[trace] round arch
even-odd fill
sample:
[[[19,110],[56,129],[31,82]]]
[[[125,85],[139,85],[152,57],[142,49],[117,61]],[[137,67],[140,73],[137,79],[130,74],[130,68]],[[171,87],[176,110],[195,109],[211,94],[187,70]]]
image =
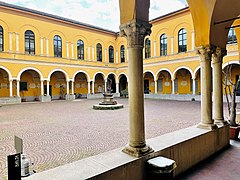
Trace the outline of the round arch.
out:
[[[146,70],[143,72],[143,76],[147,73],[151,73],[155,81],[155,76],[153,72],[150,70]]]
[[[86,71],[80,70],[76,72],[75,73],[73,76],[73,82],[75,78],[78,73],[82,73],[86,75],[88,83],[90,81],[90,77],[88,73]]]
[[[194,70],[192,78],[195,79],[197,75],[198,70],[201,70],[201,66],[199,66]]]
[[[13,79],[12,76],[11,72],[5,67],[4,66],[0,66],[0,70],[1,69],[5,70],[8,74],[9,78],[9,80],[12,80]]]
[[[118,80],[119,82],[121,77],[123,74],[126,78],[128,83],[128,75],[127,77],[126,73],[122,72],[118,75]]]
[[[185,69],[189,71],[191,75],[191,77],[194,77],[193,74],[192,70],[188,67],[184,66],[181,66],[176,69],[175,70],[173,73],[173,80],[176,76],[177,71],[181,69]]]
[[[41,71],[36,68],[32,67],[28,67],[23,69],[18,73],[17,80],[21,81],[20,80],[22,73],[28,70],[32,70],[37,72],[39,74],[40,78],[40,80],[43,80],[43,76],[41,72]]]
[[[162,71],[166,71],[170,74],[171,78],[172,79],[173,79],[173,75],[171,71],[169,69],[165,68],[160,68],[162,69],[158,70],[155,76],[156,81],[157,80],[159,75]]]
[[[65,75],[66,81],[69,81],[69,77],[67,73],[65,73],[67,72],[61,69],[55,69],[51,71],[48,76],[48,80],[50,81],[51,75],[55,72],[59,71],[63,73]]]
[[[104,81],[106,79],[106,75],[102,72],[98,71],[100,72],[96,72],[93,77],[93,81],[95,81],[95,78],[97,74],[102,74]]]
[[[240,65],[240,62],[238,61],[229,61],[231,62],[227,62],[223,64],[222,69],[226,68],[228,65],[235,64]]]
[[[109,75],[113,74],[116,82],[118,82],[118,78],[116,77],[118,77],[115,73],[111,72],[109,73],[108,73],[106,77],[108,78]]]

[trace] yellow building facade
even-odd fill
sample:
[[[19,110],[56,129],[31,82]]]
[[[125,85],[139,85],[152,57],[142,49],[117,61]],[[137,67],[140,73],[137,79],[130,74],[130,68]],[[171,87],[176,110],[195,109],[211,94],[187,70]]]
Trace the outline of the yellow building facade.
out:
[[[56,99],[64,99],[71,100],[84,97],[91,98],[101,97],[101,94],[106,91],[107,82],[110,81],[112,85],[111,90],[118,97],[122,90],[128,89],[128,69],[127,46],[125,38],[120,37],[119,33],[100,28],[64,18],[9,4],[1,3],[0,10],[0,103],[14,103],[24,101],[50,101]],[[152,32],[150,36],[145,38],[144,57],[144,93],[161,98],[161,95],[171,98],[181,95],[196,95],[200,94],[200,59],[194,50],[195,37],[191,14],[189,8],[185,8],[178,11],[162,16],[151,21],[152,27]],[[224,58],[223,69],[233,64],[232,73],[233,82],[237,80],[240,73],[239,58],[239,48],[236,40],[239,36],[240,32],[236,29],[231,35],[229,32],[229,45],[227,45],[228,55]]]

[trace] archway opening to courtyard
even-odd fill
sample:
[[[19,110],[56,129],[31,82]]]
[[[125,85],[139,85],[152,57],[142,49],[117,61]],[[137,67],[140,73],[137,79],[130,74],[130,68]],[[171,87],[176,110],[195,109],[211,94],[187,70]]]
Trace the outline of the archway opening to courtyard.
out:
[[[20,81],[19,86],[20,95],[22,102],[31,101],[39,101],[39,99],[41,95],[41,84],[40,77],[39,73],[34,70],[33,70],[30,69],[23,72],[22,73],[20,77]]]
[[[80,72],[75,76],[74,81],[74,90],[75,98],[78,99],[82,98],[86,98],[88,93],[88,84],[87,75],[85,73],[81,72]]]
[[[168,71],[164,70],[160,71],[157,75],[157,94],[171,94],[172,92],[172,84],[171,75]]]
[[[97,73],[94,80],[94,93],[104,93],[105,91],[105,86],[104,75],[101,73]]]
[[[10,95],[9,84],[10,86],[9,80],[9,76],[7,72],[8,71],[3,70],[5,69],[0,68],[0,98],[5,97],[9,97]]]
[[[52,100],[65,100],[67,92],[68,91],[67,88],[69,88],[67,82],[66,83],[66,78],[64,73],[60,71],[56,71],[52,73],[50,77],[49,90],[49,95],[51,96]],[[44,94],[48,93],[47,92],[47,85],[44,85]]]
[[[111,84],[111,93],[116,93],[116,84],[115,75],[113,74],[109,74],[107,80],[109,82],[106,82]]]
[[[127,78],[125,74],[121,74],[119,78],[119,87],[120,95],[123,96],[126,94],[127,94],[128,90],[128,83]]]
[[[194,91],[195,89],[195,94],[198,95],[202,94],[201,93],[201,72],[200,67],[196,72],[194,76],[195,76],[193,80],[193,93],[194,95]]]
[[[175,76],[174,82],[174,86],[175,94],[192,94],[192,90],[193,88],[192,83],[192,79],[191,74],[188,69],[182,68],[178,70],[177,70],[174,76]]]
[[[144,75],[144,94],[151,94],[155,92],[155,88],[154,75],[150,72],[145,72]]]

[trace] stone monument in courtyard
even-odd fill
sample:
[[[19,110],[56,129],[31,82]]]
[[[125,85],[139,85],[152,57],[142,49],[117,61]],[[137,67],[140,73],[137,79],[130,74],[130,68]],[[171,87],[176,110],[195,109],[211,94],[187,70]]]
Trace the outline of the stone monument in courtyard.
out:
[[[122,104],[118,104],[116,100],[113,99],[113,93],[111,93],[112,80],[108,78],[107,81],[107,87],[106,89],[107,91],[103,93],[103,97],[104,95],[103,101],[96,105],[93,105],[93,109],[98,110],[113,110],[123,108],[123,105]]]

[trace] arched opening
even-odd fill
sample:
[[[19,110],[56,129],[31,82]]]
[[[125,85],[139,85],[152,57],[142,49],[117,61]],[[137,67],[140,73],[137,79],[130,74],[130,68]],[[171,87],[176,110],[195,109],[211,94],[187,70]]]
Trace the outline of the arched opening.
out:
[[[224,67],[223,71],[222,80],[224,84],[237,84],[237,82],[240,78],[240,64],[230,64],[225,67]],[[229,89],[224,90],[224,85],[223,88],[223,94],[230,94],[232,91],[232,86],[229,86]],[[237,88],[236,96],[240,96],[240,87]],[[225,82],[225,76],[229,76],[228,77],[230,81],[231,82]]]
[[[19,87],[20,94],[22,101],[22,102],[31,101],[39,101],[39,97],[41,96],[41,88],[40,75],[34,70],[27,70],[23,72],[20,77],[20,89]]]
[[[169,72],[165,70],[161,71],[160,71],[157,77],[158,81],[157,79],[157,93],[160,94],[171,94],[172,92],[172,85],[171,76]]]
[[[66,78],[63,72],[59,71],[55,71],[55,72],[51,74],[50,78],[49,89],[49,95],[51,96],[52,100],[58,100],[65,99],[65,95],[67,94],[67,85]],[[47,90],[47,86],[44,86],[44,92],[46,95]]]
[[[127,94],[128,90],[128,84],[126,75],[122,74],[121,75],[119,79],[119,87],[120,95],[123,96],[124,94],[125,91]]]
[[[104,81],[104,77],[103,74],[99,73],[97,74],[96,74],[95,78],[94,89],[94,93],[103,93],[105,90],[105,86],[103,85],[105,85]]]
[[[200,68],[199,68],[196,73],[195,78],[195,91],[197,95],[200,95],[201,93],[201,72]]]
[[[174,83],[175,94],[192,94],[192,88],[193,90],[192,81],[191,72],[190,74],[189,70],[181,68],[182,69],[179,69],[176,73]]]
[[[79,72],[75,77],[74,81],[75,97],[77,99],[82,98],[86,98],[88,93],[88,86],[87,77],[83,72]]]
[[[116,93],[116,86],[115,75],[113,74],[109,74],[107,80],[108,81],[107,84],[109,83],[111,86],[111,93]]]
[[[154,78],[153,74],[149,72],[145,72],[147,73],[144,73],[144,94],[149,94],[154,93],[155,89],[155,85]]]
[[[10,96],[9,87],[9,76],[7,72],[8,71],[4,71],[6,70],[0,68],[0,98],[3,97],[8,97]]]

